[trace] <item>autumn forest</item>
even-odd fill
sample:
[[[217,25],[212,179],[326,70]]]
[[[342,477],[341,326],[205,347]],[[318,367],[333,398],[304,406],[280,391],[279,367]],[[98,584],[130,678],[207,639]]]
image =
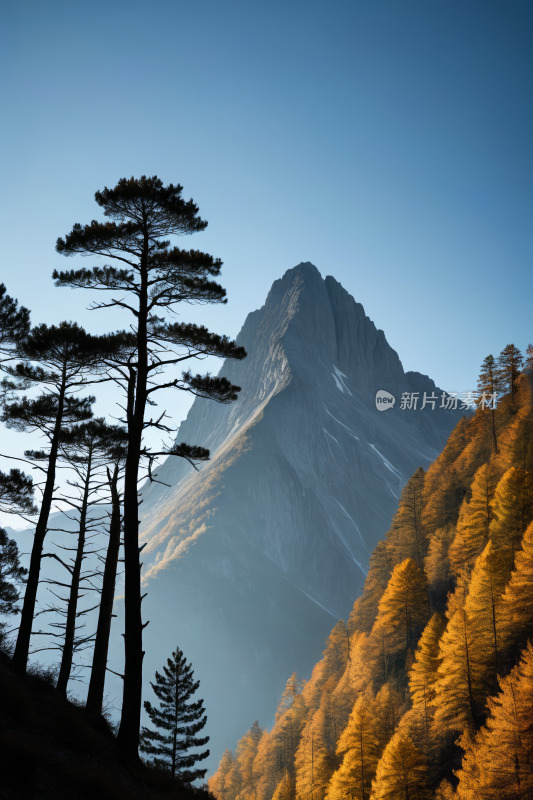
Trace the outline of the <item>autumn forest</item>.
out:
[[[346,623],[340,619],[331,632],[322,657],[307,682],[295,673],[287,680],[271,731],[255,722],[233,751],[226,750],[208,788],[220,800],[451,800],[527,799],[533,797],[533,643],[533,552],[533,400],[530,376],[532,348],[528,349],[528,369],[521,371],[521,355],[509,344],[497,360],[490,357],[483,363],[479,384],[480,393],[494,390],[496,380],[503,395],[495,410],[478,403],[476,412],[460,420],[441,454],[425,473],[420,467],[406,484],[387,536],[374,550],[364,588]]]

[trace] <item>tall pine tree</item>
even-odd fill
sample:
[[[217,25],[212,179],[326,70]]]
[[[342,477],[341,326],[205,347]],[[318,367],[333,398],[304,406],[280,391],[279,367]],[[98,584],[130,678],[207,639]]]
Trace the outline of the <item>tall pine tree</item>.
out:
[[[513,405],[516,399],[516,382],[523,366],[523,358],[520,350],[512,344],[508,344],[500,353],[497,360],[498,368],[498,376],[501,383],[502,390],[510,394]]]
[[[1,420],[9,427],[22,431],[38,431],[49,443],[46,468],[46,479],[32,549],[28,578],[13,663],[17,671],[24,672],[27,664],[43,548],[52,503],[61,433],[74,424],[88,420],[92,415],[91,405],[95,397],[78,398],[77,393],[106,370],[104,358],[118,352],[124,343],[122,335],[92,336],[75,323],[63,322],[58,326],[39,325],[17,345],[17,354],[25,360],[8,370],[17,379],[42,384],[44,392],[35,398],[25,397],[5,405]]]
[[[477,403],[481,413],[485,415],[489,415],[494,453],[498,453],[498,447],[495,416],[495,412],[497,400],[504,386],[501,374],[496,361],[492,355],[488,355],[483,361],[478,381]]]
[[[139,465],[143,455],[157,456],[162,453],[149,453],[143,441],[144,432],[149,428],[170,432],[161,415],[147,417],[147,406],[155,404],[155,393],[165,389],[176,389],[223,403],[235,401],[239,389],[223,377],[193,375],[189,370],[178,377],[164,376],[167,368],[183,366],[183,361],[208,355],[241,360],[247,352],[226,337],[211,333],[205,327],[171,321],[163,317],[178,303],[226,303],[225,290],[211,278],[220,276],[221,260],[195,250],[185,251],[172,246],[168,237],[204,231],[208,224],[199,217],[194,201],[183,201],[181,185],[164,185],[157,177],[137,179],[121,179],[114,188],[96,192],[95,199],[109,221],[74,226],[70,234],[57,240],[56,251],[67,256],[79,254],[104,257],[105,266],[53,273],[57,286],[78,287],[117,293],[95,307],[126,310],[133,315],[134,352],[114,362],[114,378],[123,388],[126,397],[124,422],[128,431],[128,451],[125,470],[124,500],[125,618],[125,660],[122,714],[117,742],[123,756],[131,761],[137,761],[142,692],[143,626],[141,612],[141,585],[138,532],[139,523],[138,502]],[[194,462],[208,459],[210,453],[199,445],[175,444],[166,453]]]

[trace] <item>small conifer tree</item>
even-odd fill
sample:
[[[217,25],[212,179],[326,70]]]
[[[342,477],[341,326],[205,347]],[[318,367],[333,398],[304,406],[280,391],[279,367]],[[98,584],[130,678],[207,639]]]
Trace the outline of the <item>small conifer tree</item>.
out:
[[[23,583],[27,570],[20,565],[20,555],[16,542],[9,538],[5,530],[0,527],[0,615],[11,615],[17,612],[16,604],[19,599],[19,592],[16,586]],[[4,623],[0,622],[0,636],[1,638]]]
[[[523,366],[523,358],[519,349],[514,344],[508,344],[501,352],[498,358],[498,373],[502,388],[511,395],[511,400],[514,405],[516,394],[516,382]]]
[[[495,417],[495,402],[488,402],[488,395],[496,396],[500,395],[504,387],[504,380],[502,374],[498,368],[496,360],[491,354],[484,359],[478,379],[478,387],[477,402],[482,411],[490,410],[491,414],[491,424],[493,447],[495,453],[499,452],[498,448]],[[488,406],[486,409],[485,404]]]
[[[167,666],[163,667],[164,676],[156,671],[155,682],[150,684],[160,702],[158,709],[145,700],[144,707],[152,723],[163,732],[142,727],[141,734],[140,751],[156,756],[154,763],[171,769],[173,780],[176,775],[182,780],[188,782],[204,778],[207,769],[191,769],[197,762],[210,756],[209,749],[199,753],[186,753],[192,748],[204,746],[209,740],[209,736],[197,738],[197,735],[205,726],[208,717],[204,716],[203,698],[193,702],[188,702],[200,686],[200,682],[193,679],[194,673],[179,646],[167,661]]]

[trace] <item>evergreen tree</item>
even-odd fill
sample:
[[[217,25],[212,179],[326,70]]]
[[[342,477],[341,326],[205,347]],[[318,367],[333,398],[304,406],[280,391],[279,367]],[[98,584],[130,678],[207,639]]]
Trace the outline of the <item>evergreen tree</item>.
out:
[[[236,753],[236,760],[238,761],[240,773],[242,780],[243,786],[249,789],[253,789],[253,764],[258,751],[259,744],[263,735],[263,729],[259,726],[258,721],[255,721],[250,729],[238,743]]]
[[[450,559],[449,554],[451,545],[456,534],[456,529],[450,525],[435,530],[429,540],[428,553],[424,561],[424,570],[428,580],[431,605],[441,607],[443,599],[446,595],[452,584]]]
[[[442,660],[440,654],[439,643],[446,627],[446,620],[443,615],[435,613],[426,626],[418,643],[413,664],[409,673],[409,686],[413,705],[422,707],[428,736],[431,723],[431,705],[435,696],[435,686],[438,676],[438,670]]]
[[[345,669],[348,660],[349,640],[346,624],[343,620],[339,620],[334,627],[329,635],[323,657],[325,670],[324,679],[334,678],[335,682],[338,681]]]
[[[498,374],[502,389],[511,395],[511,401],[514,405],[516,397],[516,382],[522,369],[523,363],[523,358],[519,349],[512,344],[508,344],[501,352],[498,358]]]
[[[500,679],[501,693],[489,701],[490,716],[485,727],[480,730],[475,738],[467,736],[463,737],[464,756],[461,770],[456,774],[459,779],[458,796],[461,800],[527,800],[533,796],[533,648],[528,642],[521,661],[507,677]]]
[[[495,418],[495,410],[496,402],[490,399],[489,394],[496,400],[503,390],[504,386],[501,374],[493,355],[489,355],[484,360],[481,367],[481,371],[478,380],[478,385],[477,402],[482,414],[490,414],[491,427],[494,453],[499,453],[498,448]]]
[[[209,741],[209,737],[196,737],[205,726],[207,719],[204,715],[203,699],[189,702],[199,687],[200,682],[193,679],[194,674],[191,665],[187,663],[182,651],[177,647],[163,668],[163,675],[156,671],[155,682],[151,686],[159,701],[159,708],[155,708],[148,700],[143,703],[152,724],[164,732],[142,728],[140,747],[141,751],[157,757],[153,761],[170,769],[173,780],[176,775],[184,781],[189,782],[204,777],[207,770],[194,768],[195,764],[209,756],[210,751],[206,750],[200,753],[187,753],[191,748],[202,747]]]
[[[283,763],[280,758],[281,754],[278,741],[272,733],[265,731],[260,741],[257,754],[254,763],[253,771],[254,777],[254,787],[256,795],[256,800],[271,800],[273,794],[283,774]]]
[[[295,759],[296,775],[296,796],[313,800],[324,800],[326,790],[335,766],[335,748],[333,744],[327,711],[327,704],[322,704],[305,726]]]
[[[490,525],[490,537],[496,547],[501,548],[509,548],[515,551],[519,549],[522,537],[527,527],[533,519],[533,481],[530,474],[522,468],[510,467],[504,474],[498,483],[495,492],[492,505],[492,519]]]
[[[397,689],[390,682],[386,682],[380,689],[376,696],[372,707],[372,711],[374,719],[374,732],[376,736],[381,754],[392,737],[396,730],[400,720],[405,710],[405,704],[403,698]]]
[[[515,559],[515,568],[501,600],[501,626],[505,650],[512,652],[520,643],[524,644],[528,638],[533,637],[533,521],[527,528],[522,541],[522,550],[517,553]]]
[[[486,545],[489,539],[492,516],[492,505],[494,494],[494,485],[491,468],[488,464],[484,464],[476,471],[471,490],[471,496],[469,501],[465,498],[462,503],[457,524],[456,535],[449,552],[450,563],[454,574],[458,575],[463,572],[468,576],[473,567],[476,559]]]
[[[79,287],[120,293],[120,298],[99,304],[97,308],[114,307],[128,310],[134,317],[135,353],[115,362],[114,379],[123,386],[127,398],[125,423],[128,430],[128,454],[126,459],[124,493],[125,627],[125,664],[122,713],[118,741],[123,756],[134,761],[138,758],[137,750],[141,708],[143,655],[138,530],[138,483],[140,458],[149,452],[143,444],[143,433],[148,428],[170,431],[161,419],[146,419],[146,406],[154,403],[154,393],[166,388],[174,388],[224,403],[235,401],[239,389],[223,377],[202,376],[183,371],[181,378],[160,378],[168,367],[181,365],[184,360],[209,355],[233,359],[245,358],[245,350],[226,337],[213,334],[203,327],[179,322],[169,322],[157,314],[166,313],[177,303],[226,303],[225,290],[211,278],[220,275],[222,262],[207,254],[171,247],[169,236],[190,234],[204,230],[208,224],[198,216],[198,208],[192,200],[184,202],[180,185],[163,186],[159,178],[121,179],[115,188],[96,192],[95,199],[110,221],[82,226],[77,223],[65,238],[58,238],[56,250],[66,256],[89,254],[106,258],[106,266],[53,273],[57,286]],[[208,450],[194,445],[176,444],[167,452],[192,462],[209,458]],[[151,452],[152,458],[162,454]]]
[[[531,371],[533,370],[533,344],[530,343],[527,348],[526,354],[525,367],[526,368]]]
[[[335,687],[332,696],[332,703],[339,728],[343,730],[347,723],[355,701],[360,693],[369,685],[371,668],[369,663],[368,638],[365,633],[356,630],[349,640],[349,656],[345,671]]]
[[[44,490],[32,548],[31,559],[18,636],[12,664],[20,672],[24,672],[26,667],[36,600],[43,546],[52,503],[61,433],[74,424],[88,420],[92,415],[91,407],[94,397],[78,398],[76,393],[107,369],[102,359],[124,346],[122,335],[91,336],[75,323],[63,322],[58,326],[39,325],[17,345],[17,354],[25,361],[7,369],[14,378],[43,384],[45,391],[34,399],[24,397],[5,406],[1,420],[9,427],[22,431],[38,431],[48,440],[49,446]]]
[[[234,800],[230,797],[226,783],[227,777],[234,765],[234,759],[232,750],[226,749],[223,754],[216,772],[208,780],[208,790],[219,800]]]
[[[0,365],[9,361],[16,357],[16,348],[28,335],[30,328],[30,311],[24,307],[18,307],[18,301],[7,295],[5,285],[0,282]],[[36,513],[36,509],[33,503],[33,496],[34,490],[32,478],[15,468],[6,473],[0,470],[0,510],[6,513],[21,513],[31,515]],[[15,386],[4,378],[0,387],[0,399],[4,400],[6,393]]]
[[[68,598],[61,598],[66,604],[65,623],[54,623],[54,627],[63,629],[64,637],[61,646],[61,660],[56,688],[59,693],[66,697],[68,682],[70,677],[75,649],[86,644],[87,640],[84,636],[80,641],[76,642],[76,633],[80,592],[84,588],[91,590],[92,586],[84,586],[84,582],[95,577],[92,569],[88,576],[83,570],[84,562],[89,554],[86,549],[87,540],[94,535],[94,529],[100,527],[101,518],[90,519],[91,508],[101,503],[101,492],[103,481],[102,471],[108,462],[113,448],[125,443],[125,430],[119,426],[108,425],[102,417],[72,427],[60,435],[60,450],[65,461],[74,470],[77,480],[68,482],[74,494],[64,498],[70,510],[77,514],[77,525],[75,554],[68,564],[61,562],[69,572],[70,583]],[[50,454],[44,454],[47,461]]]
[[[387,537],[387,548],[395,565],[409,558],[414,559],[420,568],[427,551],[427,543],[422,522],[424,481],[426,476],[421,466],[409,480],[402,491],[398,510],[393,519],[392,525]]]
[[[387,587],[388,582],[392,572],[392,563],[386,540],[381,540],[377,545],[370,558],[369,569],[365,582],[362,595],[350,618],[349,625],[362,632],[370,633],[377,615],[379,602]]]
[[[299,678],[297,672],[293,672],[287,682],[276,711],[276,721],[279,719],[291,708],[301,691],[302,686]]]
[[[34,489],[33,480],[31,476],[27,476],[17,468],[13,468],[7,473],[0,471],[0,511],[7,513],[11,513],[33,515],[38,513],[33,501]]]
[[[451,525],[455,527],[460,506],[466,492],[466,488],[462,471],[457,469],[458,463],[469,446],[477,437],[477,431],[471,420],[463,417],[452,432],[442,452],[429,468],[425,477],[424,483],[422,511],[422,523],[425,533],[428,537],[433,530]]]
[[[396,733],[389,742],[379,762],[372,790],[372,800],[429,800],[431,796],[429,789],[428,772],[426,762],[423,756],[416,748],[409,738]]]
[[[395,567],[385,592],[380,601],[377,624],[382,626],[390,635],[391,646],[392,652],[402,651],[406,657],[410,649],[414,648],[418,636],[429,618],[428,590],[426,576],[413,559],[408,558],[400,564]]]
[[[271,800],[295,800],[295,788],[294,783],[287,771],[278,784]]]
[[[333,775],[329,783],[326,795],[326,800],[343,800],[348,797],[358,800],[369,800],[372,780],[375,775],[379,752],[379,744],[374,731],[374,720],[372,710],[372,697],[367,694],[359,697],[354,706],[346,728],[340,738],[337,749],[337,754],[344,757],[342,763]]]
[[[434,685],[434,696],[431,703],[435,706],[433,727],[435,737],[444,740],[449,731],[462,731],[468,727],[479,727],[481,720],[485,687],[483,683],[479,662],[474,658],[472,628],[464,608],[465,594],[464,584],[460,583],[454,594],[450,596],[447,613],[448,622],[446,629],[441,637],[439,646],[441,663],[438,668],[438,677]]]
[[[0,615],[11,615],[17,612],[16,605],[19,599],[19,592],[18,587],[23,583],[27,570],[20,565],[20,555],[16,542],[9,538],[5,530],[0,527]],[[3,631],[3,623],[0,622],[0,638]]]
[[[497,689],[497,677],[502,665],[502,633],[501,598],[510,577],[513,564],[510,550],[496,550],[490,541],[477,560],[471,578],[465,608],[472,632],[473,656],[480,665],[481,679],[485,685],[485,694]]]
[[[16,346],[26,338],[30,330],[30,313],[28,309],[22,306],[18,307],[18,301],[7,295],[5,285],[0,282],[0,364],[7,362],[16,357]],[[10,386],[6,381],[2,381],[2,385],[1,394],[3,395]]]

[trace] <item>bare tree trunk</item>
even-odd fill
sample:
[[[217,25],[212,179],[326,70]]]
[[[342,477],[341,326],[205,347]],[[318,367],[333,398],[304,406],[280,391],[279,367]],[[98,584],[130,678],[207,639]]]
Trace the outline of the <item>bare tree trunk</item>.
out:
[[[76,624],[77,607],[80,585],[80,579],[83,562],[86,537],[86,526],[90,479],[91,479],[91,455],[89,457],[83,497],[80,515],[80,526],[76,556],[72,572],[72,578],[67,612],[63,650],[59,674],[56,688],[59,694],[66,697],[68,683],[72,667]]]
[[[131,367],[128,388],[127,412],[128,434],[128,450],[125,472],[124,501],[125,625],[125,657],[122,712],[117,741],[123,759],[131,763],[139,762],[138,750],[140,731],[142,694],[142,667],[144,654],[142,639],[143,626],[141,616],[141,585],[138,531],[139,526],[138,503],[138,478],[147,394],[148,361],[147,340],[148,273],[147,269],[148,253],[148,238],[146,234],[144,250],[141,261],[141,288],[137,321],[137,373]]]
[[[109,642],[110,635],[120,541],[121,518],[120,511],[120,499],[117,486],[118,480],[119,468],[117,464],[112,475],[108,472],[112,501],[112,508],[109,532],[109,539],[104,570],[99,614],[86,708],[100,714],[103,702]]]
[[[15,650],[12,661],[14,669],[20,674],[24,674],[26,670],[38,587],[43,548],[53,496],[56,466],[63,415],[66,379],[65,369],[63,371],[63,378],[58,397],[58,411],[52,439],[46,480],[41,507],[34,538],[24,600],[21,615],[21,620]]]

